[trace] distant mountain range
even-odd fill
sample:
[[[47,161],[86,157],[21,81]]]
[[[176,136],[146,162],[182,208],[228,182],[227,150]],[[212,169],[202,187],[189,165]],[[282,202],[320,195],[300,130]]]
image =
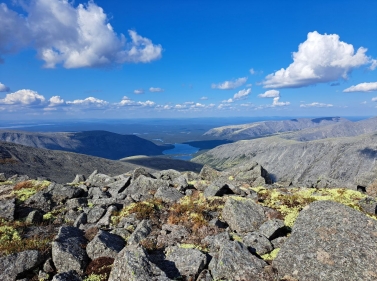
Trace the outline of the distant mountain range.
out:
[[[357,122],[342,121],[337,124],[332,124],[315,128],[310,128],[296,132],[284,133],[279,135],[250,140],[243,140],[230,144],[219,146],[191,160],[202,164],[208,164],[218,169],[225,169],[246,161],[256,161],[264,167],[272,176],[275,181],[292,183],[293,185],[316,186],[345,186],[353,188],[370,184],[377,176],[377,117]]]
[[[89,131],[69,133],[60,132],[58,133],[37,133],[20,131],[0,130],[0,141],[10,142],[36,148],[41,148],[79,153],[94,156],[115,160],[134,155],[161,155],[163,150],[173,148],[172,145],[159,146],[150,141],[146,140],[134,135],[124,135],[103,131]]]
[[[211,136],[217,139],[223,139],[236,141],[239,140],[252,139],[260,137],[268,136],[285,132],[302,130],[303,129],[319,127],[327,125],[342,123],[353,123],[345,118],[335,117],[326,117],[322,118],[303,118],[279,121],[266,121],[251,123],[249,124],[226,126],[214,128],[208,131],[203,135],[207,136]]]

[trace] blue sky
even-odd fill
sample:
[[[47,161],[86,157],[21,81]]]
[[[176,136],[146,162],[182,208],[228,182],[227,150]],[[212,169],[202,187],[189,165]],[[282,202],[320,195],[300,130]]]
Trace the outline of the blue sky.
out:
[[[0,118],[14,120],[28,119],[182,117],[283,116],[356,116],[377,115],[377,0],[261,1],[196,1],[114,1],[16,0],[0,1]]]

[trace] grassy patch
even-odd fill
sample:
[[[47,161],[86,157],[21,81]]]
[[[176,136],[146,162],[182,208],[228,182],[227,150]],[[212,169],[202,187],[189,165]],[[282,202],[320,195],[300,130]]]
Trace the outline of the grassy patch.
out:
[[[83,280],[86,281],[105,281],[109,278],[113,263],[114,263],[114,259],[109,257],[100,257],[90,262],[86,269],[86,271],[87,277]]]
[[[45,181],[27,180],[29,181],[24,181],[17,184],[13,187],[13,191],[12,194],[17,198],[19,202],[23,202],[25,201],[38,192],[44,189],[50,185],[50,181]]]

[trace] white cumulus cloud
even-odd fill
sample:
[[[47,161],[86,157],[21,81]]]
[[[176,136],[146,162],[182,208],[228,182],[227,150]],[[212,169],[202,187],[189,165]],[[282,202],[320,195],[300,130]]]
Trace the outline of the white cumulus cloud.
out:
[[[34,91],[27,89],[23,89],[16,92],[5,95],[7,96],[3,99],[0,99],[0,104],[13,105],[33,106],[42,105],[45,101],[45,100],[44,96],[39,94],[35,91]]]
[[[72,101],[67,101],[67,104],[77,105],[94,106],[104,106],[109,104],[108,102],[103,100],[92,97],[90,97],[83,99],[79,99]]]
[[[279,99],[280,101],[280,97],[277,97],[273,98],[272,108],[273,107],[282,106],[286,106],[290,105],[290,102],[280,102]]]
[[[151,92],[164,92],[164,89],[157,87],[150,87],[149,90]]]
[[[314,84],[335,81],[341,78],[347,79],[349,73],[356,68],[369,63],[374,64],[373,60],[365,54],[368,49],[361,47],[355,52],[353,45],[339,40],[339,35],[335,34],[320,34],[316,31],[308,33],[307,40],[299,45],[298,51],[293,53],[293,62],[286,69],[282,68],[274,73],[268,75],[263,82],[264,88],[287,88],[302,87]]]
[[[222,103],[232,103],[235,101],[231,98],[227,100],[223,100]]]
[[[251,88],[247,88],[249,89],[245,89],[238,91],[235,95],[234,93],[233,99],[236,100],[241,100],[247,98],[248,96],[251,92]]]
[[[144,90],[142,89],[136,89],[135,91],[134,89],[134,94],[144,94]]]
[[[264,93],[262,94],[257,95],[259,96],[257,97],[264,98],[273,98],[280,97],[280,92],[276,90],[269,90]]]
[[[10,88],[0,82],[0,92],[9,92],[10,90]]]
[[[64,105],[65,103],[64,99],[63,99],[59,96],[54,96],[49,99],[50,104],[49,102],[49,107],[52,107]]]
[[[231,81],[225,81],[221,83],[217,84],[213,83],[211,86],[211,88],[215,89],[219,89],[224,90],[234,89],[241,86],[246,83],[246,82],[248,78],[246,77],[242,77]]]
[[[27,14],[23,15],[9,9],[4,3],[0,4],[0,55],[15,52],[26,47],[31,47],[37,49],[37,56],[44,61],[47,68],[54,68],[57,64],[61,64],[66,68],[99,67],[115,64],[132,63],[146,63],[160,58],[162,51],[161,45],[154,45],[150,39],[140,36],[133,30],[128,30],[129,38],[114,31],[104,10],[92,1],[85,4],[80,4],[75,7],[73,1],[63,0],[32,0],[21,6]]]
[[[319,108],[328,107],[333,107],[333,105],[332,104],[328,104],[316,102],[312,102],[314,103],[306,104],[302,104],[299,106],[303,108],[312,107],[321,107]]]
[[[368,83],[361,83],[350,87],[342,91],[345,92],[366,92],[377,91],[377,82],[370,82]]]

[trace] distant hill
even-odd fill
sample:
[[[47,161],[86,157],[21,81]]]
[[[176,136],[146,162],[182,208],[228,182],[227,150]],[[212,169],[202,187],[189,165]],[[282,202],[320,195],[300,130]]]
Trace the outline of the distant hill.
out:
[[[70,182],[74,179],[76,174],[83,174],[87,176],[91,174],[94,170],[98,170],[98,172],[113,175],[121,174],[137,168],[139,166],[130,163],[126,163],[75,153],[29,147],[17,144],[5,142],[0,142],[0,173],[5,173],[7,177],[17,174],[23,175],[25,174],[33,178],[41,177],[45,177],[60,183],[65,183]]]
[[[326,117],[322,118],[303,118],[279,121],[266,121],[251,123],[249,124],[226,126],[214,128],[206,132],[203,136],[211,136],[217,139],[223,139],[236,141],[239,140],[252,139],[260,137],[268,136],[284,132],[292,131],[296,131],[308,128],[318,127],[323,126],[340,123],[353,123],[346,119],[338,117]]]
[[[287,183],[292,183],[293,185],[314,186],[319,185],[337,187],[347,187],[356,188],[357,185],[365,186],[377,178],[377,133],[372,133],[354,137],[330,138],[303,142],[289,139],[285,139],[279,136],[268,137],[251,140],[244,140],[229,144],[222,145],[200,155],[192,160],[197,163],[210,165],[218,169],[225,169],[246,161],[256,161],[266,169],[272,176],[275,181]]]
[[[10,142],[37,148],[42,148],[72,152],[105,158],[115,160],[134,155],[161,155],[163,150],[171,148],[174,146],[159,146],[149,141],[134,135],[124,135],[103,131],[87,131],[71,133],[37,133],[20,131],[0,130],[0,141]]]

